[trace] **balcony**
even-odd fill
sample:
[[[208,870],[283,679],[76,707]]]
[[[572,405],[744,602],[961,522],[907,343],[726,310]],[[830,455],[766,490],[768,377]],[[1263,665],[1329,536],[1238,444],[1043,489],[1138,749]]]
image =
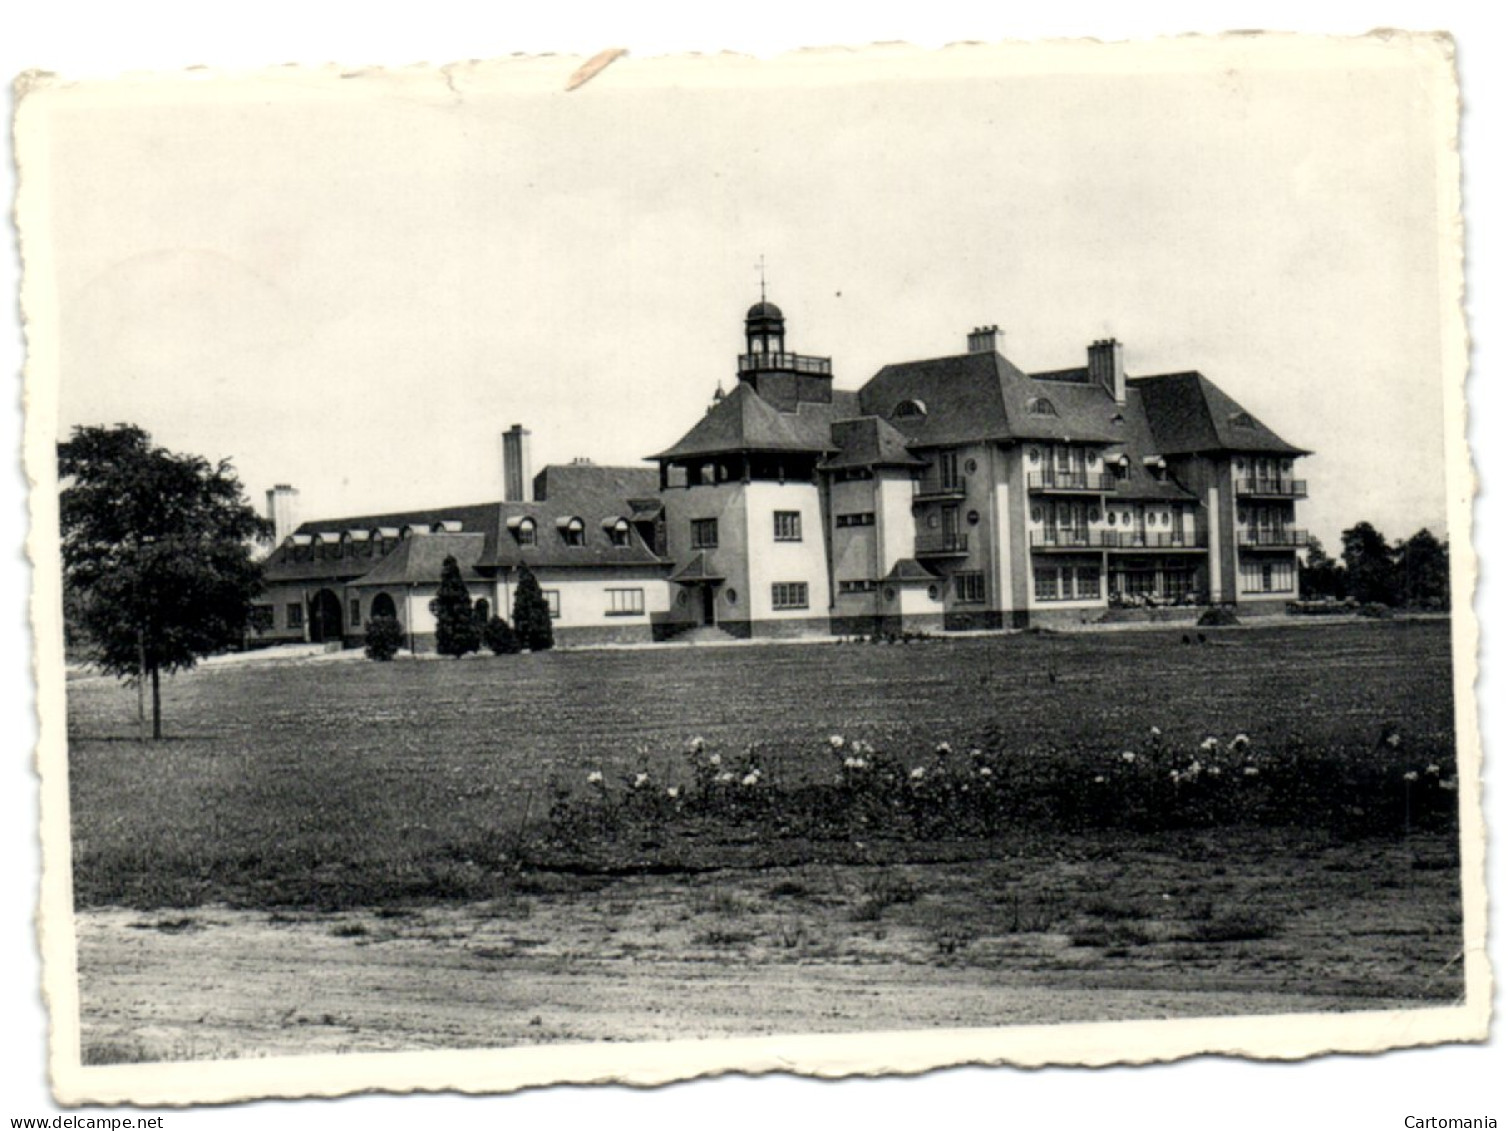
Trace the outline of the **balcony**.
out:
[[[966,494],[966,479],[960,476],[952,480],[944,480],[936,476],[926,476],[913,481],[913,502],[926,502],[944,500],[962,500]]]
[[[968,551],[968,534],[961,532],[943,532],[945,533],[917,534],[915,544],[915,554],[916,558],[929,557],[964,556]]]
[[[1045,550],[1076,550],[1113,548],[1116,544],[1117,534],[1107,531],[1078,529],[1044,529],[1030,532],[1030,544],[1032,549]]]
[[[1278,478],[1243,478],[1235,481],[1235,493],[1241,497],[1298,499],[1307,497],[1307,481]]]
[[[811,356],[785,352],[757,352],[739,355],[738,368],[740,375],[752,373],[776,371],[830,376],[832,372],[832,363],[830,358]]]
[[[1201,532],[1182,533],[1166,532],[1115,532],[1108,535],[1115,540],[1111,545],[1111,549],[1128,550],[1202,550],[1207,548],[1207,536]]]
[[[1307,546],[1309,537],[1306,530],[1265,530],[1248,528],[1237,530],[1237,544],[1239,548],[1254,549],[1277,549],[1300,548]]]
[[[1065,493],[1103,493],[1115,490],[1116,479],[1113,474],[1082,471],[1047,470],[1028,474],[1027,486],[1029,492],[1040,493],[1052,492]]]

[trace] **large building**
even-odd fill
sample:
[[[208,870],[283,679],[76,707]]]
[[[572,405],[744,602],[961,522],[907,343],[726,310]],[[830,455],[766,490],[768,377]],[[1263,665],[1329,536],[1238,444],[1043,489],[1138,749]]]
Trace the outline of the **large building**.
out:
[[[1118,609],[1227,604],[1248,612],[1276,612],[1297,596],[1297,553],[1308,541],[1294,517],[1306,485],[1293,476],[1295,460],[1309,453],[1286,442],[1197,371],[1128,377],[1118,341],[1094,342],[1083,366],[1028,375],[999,353],[997,327],[975,328],[958,355],[885,366],[858,390],[835,389],[831,360],[787,350],[785,320],[779,308],[763,300],[748,311],[737,385],[675,442],[654,456],[659,471],[586,465],[545,468],[526,501],[528,435],[517,426],[504,437],[505,499],[499,503],[302,524],[268,563],[270,639],[360,637],[362,617],[395,612],[418,648],[433,640],[428,608],[446,554],[461,562],[474,593],[507,616],[519,565],[528,564],[547,591],[562,644],[664,639],[688,633],[757,637],[983,629],[1101,621]],[[287,495],[268,493],[274,518]]]

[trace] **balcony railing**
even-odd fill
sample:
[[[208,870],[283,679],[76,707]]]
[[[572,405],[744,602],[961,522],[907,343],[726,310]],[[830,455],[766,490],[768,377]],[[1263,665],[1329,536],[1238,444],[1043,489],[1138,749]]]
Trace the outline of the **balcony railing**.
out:
[[[920,502],[935,500],[962,499],[966,494],[966,482],[964,477],[960,476],[953,480],[944,480],[933,474],[913,481],[913,499]]]
[[[933,556],[965,555],[968,551],[968,534],[961,532],[947,532],[943,533],[921,534],[916,535],[915,551],[916,557]]]
[[[1201,532],[1177,533],[1171,532],[1114,532],[1111,536],[1116,540],[1111,547],[1124,550],[1173,549],[1202,549],[1207,547],[1207,539],[1205,534]]]
[[[1302,548],[1308,545],[1308,533],[1304,530],[1280,530],[1238,529],[1237,534],[1237,543],[1240,548]]]
[[[786,352],[757,352],[739,355],[739,373],[778,371],[799,373],[832,375],[832,359]]]
[[[1067,492],[1090,492],[1101,493],[1115,490],[1116,479],[1112,474],[1081,471],[1047,470],[1028,474],[1028,490],[1034,492],[1062,491]]]
[[[1117,534],[1108,531],[1076,529],[1044,529],[1030,532],[1030,544],[1033,549],[1098,549],[1113,548],[1116,544]]]
[[[1235,487],[1237,496],[1261,496],[1287,498],[1307,498],[1307,482],[1302,480],[1274,478],[1243,478],[1236,481]]]

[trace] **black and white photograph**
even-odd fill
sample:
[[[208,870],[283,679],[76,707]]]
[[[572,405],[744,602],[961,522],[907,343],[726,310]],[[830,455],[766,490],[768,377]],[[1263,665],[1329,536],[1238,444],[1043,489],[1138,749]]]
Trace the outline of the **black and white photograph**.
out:
[[[1110,1067],[1217,1054],[1279,1061],[1486,1040],[1490,1010],[1477,664],[1472,503],[1456,43],[1442,32],[836,46],[777,54],[525,53],[450,63],[22,75],[14,90],[38,749],[40,961],[56,1101],[152,1105],[420,1090],[499,1094],[550,1083],[663,1083],[731,1072],[847,1077],[971,1065]]]

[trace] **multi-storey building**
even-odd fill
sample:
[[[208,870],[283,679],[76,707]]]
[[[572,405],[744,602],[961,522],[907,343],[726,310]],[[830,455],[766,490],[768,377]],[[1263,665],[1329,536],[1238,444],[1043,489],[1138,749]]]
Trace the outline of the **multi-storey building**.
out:
[[[1307,488],[1292,473],[1304,450],[1287,443],[1198,372],[1128,377],[1115,340],[1091,343],[1083,367],[1027,374],[1000,353],[997,327],[976,328],[958,355],[885,366],[858,390],[835,389],[831,359],[787,350],[783,313],[763,300],[748,311],[737,385],[672,445],[652,457],[660,469],[548,467],[536,477],[530,499],[527,433],[517,426],[504,437],[505,499],[499,503],[305,523],[284,540],[268,562],[269,599],[261,613],[265,640],[359,638],[363,620],[381,612],[399,616],[416,648],[433,641],[428,607],[445,556],[455,556],[476,594],[506,616],[520,566],[528,565],[542,581],[563,644],[667,639],[704,625],[741,638],[915,630],[948,631],[1101,620],[1113,609],[1228,604],[1248,612],[1278,611],[1297,595],[1297,552],[1308,543],[1294,513]],[[288,525],[287,488],[269,492],[269,512]]]

